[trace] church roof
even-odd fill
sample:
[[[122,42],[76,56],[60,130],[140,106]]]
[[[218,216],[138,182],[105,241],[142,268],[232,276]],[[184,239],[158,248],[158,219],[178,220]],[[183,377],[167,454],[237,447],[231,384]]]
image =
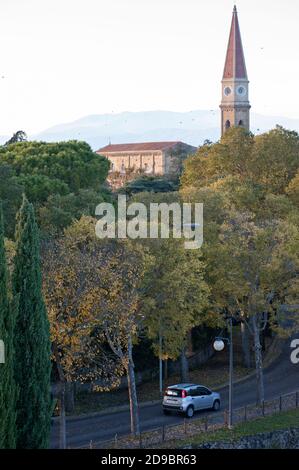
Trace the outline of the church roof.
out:
[[[232,22],[231,27],[224,70],[223,79],[240,78],[247,79],[247,74],[245,62],[240,31],[238,17],[237,9],[235,5],[233,12]]]
[[[161,151],[175,146],[182,143],[179,141],[173,141],[169,142],[154,142],[140,143],[118,144],[110,144],[98,150],[97,153],[109,153],[118,152],[151,151]]]

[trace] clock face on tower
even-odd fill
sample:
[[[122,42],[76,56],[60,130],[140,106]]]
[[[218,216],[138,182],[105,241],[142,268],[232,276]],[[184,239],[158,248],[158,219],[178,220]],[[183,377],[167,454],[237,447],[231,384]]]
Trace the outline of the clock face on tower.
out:
[[[238,95],[242,96],[246,94],[246,88],[243,86],[239,86],[237,89],[237,91]]]
[[[227,97],[228,96],[232,93],[232,91],[231,87],[228,87],[228,86],[224,88],[224,93]]]

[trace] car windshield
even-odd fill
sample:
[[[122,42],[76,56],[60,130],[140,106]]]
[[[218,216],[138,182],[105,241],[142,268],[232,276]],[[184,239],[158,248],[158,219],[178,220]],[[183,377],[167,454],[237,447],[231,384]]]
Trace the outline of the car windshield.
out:
[[[182,397],[182,394],[183,390],[177,389],[167,389],[165,393],[166,396],[173,397]],[[185,390],[185,394],[187,395],[187,393]]]

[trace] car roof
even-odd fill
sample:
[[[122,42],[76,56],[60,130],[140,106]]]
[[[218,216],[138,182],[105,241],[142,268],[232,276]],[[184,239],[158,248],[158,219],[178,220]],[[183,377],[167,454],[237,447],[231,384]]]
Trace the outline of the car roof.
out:
[[[171,389],[182,389],[192,387],[197,385],[195,384],[191,384],[193,383],[188,384],[184,383],[186,384],[180,384],[172,385],[166,388]]]
[[[190,384],[179,384],[168,386],[167,389],[184,389],[192,387],[202,387],[208,389],[209,389],[208,387],[200,384],[188,383]]]

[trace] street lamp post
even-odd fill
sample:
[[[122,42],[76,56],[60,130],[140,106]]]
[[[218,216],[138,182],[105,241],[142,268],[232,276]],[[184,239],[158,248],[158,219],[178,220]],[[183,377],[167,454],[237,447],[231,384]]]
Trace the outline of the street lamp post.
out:
[[[223,351],[225,345],[225,341],[229,346],[229,405],[228,424],[228,428],[232,430],[233,424],[233,325],[232,316],[227,318],[229,325],[229,338],[225,338],[219,337],[215,339],[213,347],[217,351]]]
[[[160,397],[164,396],[163,395],[163,370],[162,351],[162,335],[161,330],[160,328],[159,335],[159,385]]]
[[[0,364],[5,364],[5,348],[4,341],[2,340],[0,340]]]
[[[232,317],[229,318],[230,334],[230,339],[229,343],[230,349],[229,370],[229,418],[228,425],[229,429],[231,429],[233,425],[233,332]]]

